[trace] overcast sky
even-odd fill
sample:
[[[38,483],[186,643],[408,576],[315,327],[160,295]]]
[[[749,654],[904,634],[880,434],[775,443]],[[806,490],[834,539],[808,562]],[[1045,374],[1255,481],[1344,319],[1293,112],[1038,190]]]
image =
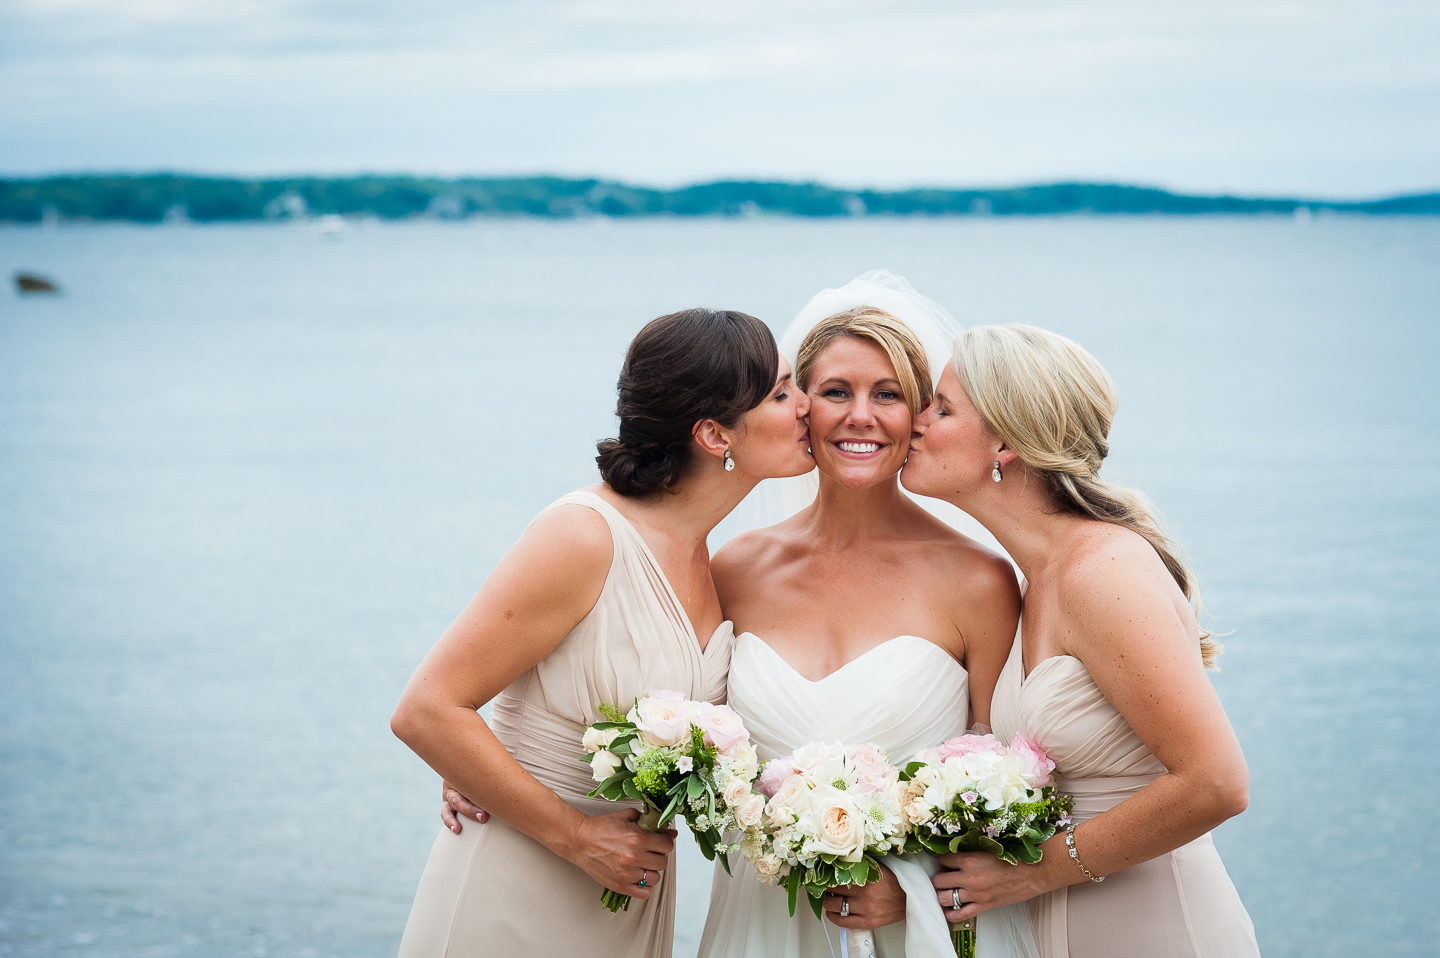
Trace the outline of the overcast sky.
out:
[[[936,3],[857,0],[678,0],[479,2],[475,0],[3,0],[0,4],[0,172],[175,170],[244,174],[381,172],[592,175],[663,186],[719,178],[812,178],[846,186],[1001,185],[1065,179],[1140,182],[1188,191],[1357,196],[1440,189],[1440,2],[1208,0],[1186,3],[1145,0],[945,0]]]

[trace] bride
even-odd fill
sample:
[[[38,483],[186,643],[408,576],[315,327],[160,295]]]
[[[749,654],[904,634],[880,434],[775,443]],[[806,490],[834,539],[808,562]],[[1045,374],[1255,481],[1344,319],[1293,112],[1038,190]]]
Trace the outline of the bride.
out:
[[[781,339],[781,351],[793,356],[796,382],[810,397],[810,441],[819,477],[813,503],[778,524],[739,535],[715,554],[712,570],[721,604],[737,633],[729,679],[729,705],[743,715],[762,760],[774,759],[816,739],[874,743],[896,763],[964,731],[974,721],[988,723],[991,693],[1008,655],[1019,614],[1020,594],[1010,562],[936,518],[901,491],[897,477],[907,455],[913,418],[929,403],[948,340],[943,311],[898,278],[879,270],[814,298]],[[842,936],[827,923],[855,932],[851,942],[862,955],[896,956],[924,951],[904,922],[908,896],[917,908],[928,908],[940,930],[939,948],[947,947],[928,876],[914,864],[883,869],[882,881],[838,889],[823,901],[827,922],[816,921],[804,906],[791,918],[785,889],[759,882],[750,864],[733,855],[733,878],[717,867],[700,958],[817,958],[834,954]],[[924,331],[941,354],[934,368],[920,340],[900,317]],[[793,486],[780,495],[804,498]]]

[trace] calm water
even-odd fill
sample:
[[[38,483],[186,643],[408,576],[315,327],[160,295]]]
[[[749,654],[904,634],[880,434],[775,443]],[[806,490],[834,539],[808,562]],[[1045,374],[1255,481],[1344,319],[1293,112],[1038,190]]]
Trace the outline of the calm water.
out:
[[[966,322],[1030,320],[1080,339],[1113,371],[1124,399],[1110,472],[1146,488],[1163,507],[1200,568],[1217,627],[1234,630],[1216,682],[1252,763],[1252,809],[1215,835],[1268,956],[1429,955],[1440,953],[1437,724],[1440,414],[1440,220],[1082,220],[517,222],[372,226],[329,240],[302,226],[0,228],[0,270],[43,269],[66,285],[63,297],[0,300],[0,955],[373,957],[393,956],[436,825],[436,777],[387,732],[388,714],[416,662],[539,507],[593,478],[593,440],[612,433],[613,382],[627,338],[652,315],[697,303],[745,308],[780,328],[813,291],[879,265],[903,274]],[[709,875],[685,861],[677,955],[695,952]]]

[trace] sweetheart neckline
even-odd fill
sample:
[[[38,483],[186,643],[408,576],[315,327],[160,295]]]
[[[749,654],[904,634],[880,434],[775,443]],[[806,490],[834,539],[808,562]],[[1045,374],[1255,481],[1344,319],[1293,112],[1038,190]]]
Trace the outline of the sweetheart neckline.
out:
[[[819,679],[813,680],[802,674],[776,650],[756,634],[747,630],[737,635],[737,643],[739,638],[748,635],[763,647],[792,673],[802,681],[810,685],[821,685],[837,675],[881,649],[894,643],[906,639],[914,639],[933,649],[968,677],[968,670],[938,645],[922,637],[908,634],[897,636],[872,647]]]
[[[1051,662],[1056,660],[1067,659],[1072,660],[1080,664],[1082,669],[1085,668],[1083,661],[1075,656],[1067,654],[1059,654],[1046,657],[1025,675],[1022,653],[1021,662],[1021,686],[1022,692],[1025,687],[1034,677],[1037,672]]]

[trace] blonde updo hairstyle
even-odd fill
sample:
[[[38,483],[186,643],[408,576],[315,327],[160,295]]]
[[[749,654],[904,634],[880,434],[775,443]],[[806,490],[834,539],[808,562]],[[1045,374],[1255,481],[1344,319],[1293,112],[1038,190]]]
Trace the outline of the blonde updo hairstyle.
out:
[[[797,354],[794,373],[796,382],[802,390],[808,391],[816,359],[831,344],[844,336],[872,342],[884,351],[895,370],[902,395],[914,417],[930,402],[933,392],[933,382],[925,348],[912,330],[896,317],[875,307],[859,306],[820,321],[805,337]]]
[[[1113,379],[1090,353],[1066,337],[1029,325],[982,325],[967,329],[955,340],[953,364],[965,393],[990,429],[1006,442],[1024,465],[1042,476],[1056,502],[1068,511],[1133,530],[1150,543],[1199,617],[1201,604],[1195,575],[1184,552],[1140,491],[1108,484],[1098,475],[1109,450],[1108,434],[1118,407],[1118,393]],[[1222,648],[1206,630],[1201,630],[1201,654],[1205,667],[1213,669]]]

